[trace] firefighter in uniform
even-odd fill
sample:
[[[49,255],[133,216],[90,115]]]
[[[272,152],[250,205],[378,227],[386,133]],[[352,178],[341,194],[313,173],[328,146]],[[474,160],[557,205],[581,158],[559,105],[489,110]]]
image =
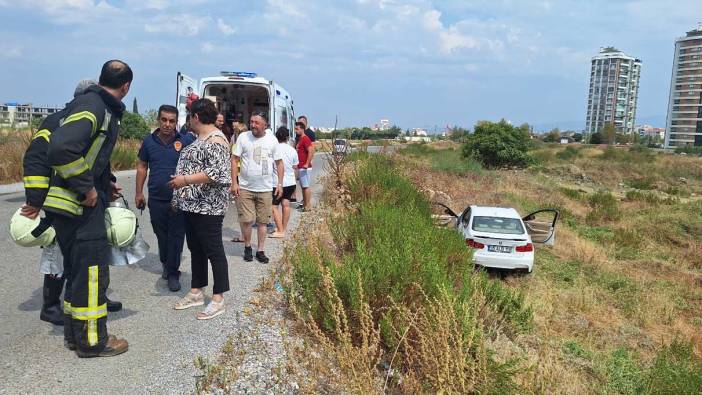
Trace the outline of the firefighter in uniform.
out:
[[[23,174],[26,202],[21,211],[22,215],[32,219],[38,216],[43,205],[49,188],[49,183],[52,170],[48,162],[48,149],[51,133],[57,129],[67,114],[68,110],[64,109],[45,118],[32,138],[23,158]],[[58,267],[39,267],[44,276],[43,289],[43,302],[40,315],[41,320],[57,325],[64,325],[63,310],[60,303],[60,297],[63,290],[64,279],[63,272],[63,266],[59,263]],[[94,80],[81,80],[74,90],[74,98],[84,93],[88,87],[97,84]],[[34,232],[39,234],[52,225],[53,219],[51,213],[41,220],[40,226]],[[117,311],[121,310],[121,303],[108,300],[108,311]]]
[[[105,208],[117,190],[114,177],[110,171],[109,159],[117,140],[119,124],[125,107],[121,101],[128,93],[133,76],[132,71],[126,63],[118,60],[110,60],[103,65],[98,85],[89,87],[84,94],[77,97],[66,107],[66,116],[60,126],[52,133],[48,149],[48,159],[53,171],[43,209],[53,214],[53,224],[58,242],[65,259],[64,271],[67,283],[64,299],[64,336],[67,348],[75,350],[79,357],[97,357],[118,355],[128,350],[128,341],[112,336],[108,336],[106,323],[107,317],[106,290],[109,284],[109,269],[107,263],[109,252],[105,222]]]

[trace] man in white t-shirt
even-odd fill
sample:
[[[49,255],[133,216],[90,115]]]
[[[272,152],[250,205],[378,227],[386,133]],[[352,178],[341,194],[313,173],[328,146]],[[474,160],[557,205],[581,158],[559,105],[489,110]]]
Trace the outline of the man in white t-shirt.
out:
[[[244,261],[253,261],[252,242],[252,226],[254,221],[258,222],[257,233],[257,251],[255,257],[260,263],[268,263],[269,259],[264,252],[264,246],[267,230],[266,225],[270,221],[272,201],[271,191],[275,185],[275,196],[280,197],[283,192],[283,160],[275,151],[278,142],[268,127],[268,121],[264,112],[255,112],[250,119],[250,126],[251,130],[239,136],[232,150],[232,184],[231,191],[237,199],[237,210],[245,245],[244,250]],[[277,181],[274,185],[273,178],[274,171],[277,176]],[[241,160],[241,172],[237,167]]]
[[[283,183],[283,192],[281,198],[275,197],[275,191],[273,191],[273,216],[276,227],[276,231],[268,236],[272,238],[284,238],[290,216],[290,202],[295,200],[295,195],[298,163],[299,163],[297,151],[288,143],[289,135],[289,128],[282,126],[276,131],[275,135],[278,142],[275,155],[282,158],[284,170]]]

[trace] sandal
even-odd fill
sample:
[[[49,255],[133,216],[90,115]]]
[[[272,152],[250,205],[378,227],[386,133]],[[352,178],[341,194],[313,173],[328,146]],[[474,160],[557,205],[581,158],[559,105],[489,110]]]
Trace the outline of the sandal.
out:
[[[244,239],[240,236],[236,236],[231,239],[231,242],[236,243],[243,243],[244,241]]]
[[[220,302],[211,301],[206,307],[203,311],[196,314],[196,318],[199,320],[208,320],[222,314],[226,311],[225,307],[224,300]]]
[[[276,231],[268,235],[269,238],[283,238],[285,237],[285,233],[284,232],[280,232]]]
[[[192,292],[188,292],[185,296],[174,305],[174,310],[183,310],[188,308],[193,307],[204,305],[204,301],[205,299],[204,294],[201,290],[198,294],[193,294]]]

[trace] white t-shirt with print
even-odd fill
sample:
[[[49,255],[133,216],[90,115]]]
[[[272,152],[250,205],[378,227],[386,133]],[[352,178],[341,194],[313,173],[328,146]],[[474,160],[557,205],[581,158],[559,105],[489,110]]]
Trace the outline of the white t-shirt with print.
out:
[[[298,165],[299,161],[297,151],[289,143],[277,143],[276,152],[274,156],[282,158],[284,169],[283,187],[296,185],[296,179],[293,166]],[[277,186],[277,176],[275,170],[272,178],[273,186]]]
[[[258,138],[254,137],[251,131],[242,134],[238,137],[232,153],[240,158],[239,186],[243,189],[254,192],[270,192],[275,184],[272,183],[272,175],[275,164],[275,160],[280,160],[283,158],[275,156],[275,148],[279,143],[270,130],[266,130],[266,134],[262,137]]]

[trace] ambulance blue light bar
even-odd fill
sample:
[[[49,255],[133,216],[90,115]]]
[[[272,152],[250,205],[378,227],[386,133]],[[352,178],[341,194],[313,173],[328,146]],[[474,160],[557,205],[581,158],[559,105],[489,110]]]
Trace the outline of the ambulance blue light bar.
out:
[[[221,71],[220,74],[225,77],[233,77],[252,78],[256,78],[257,74],[256,73],[248,72],[237,72],[225,71]]]

